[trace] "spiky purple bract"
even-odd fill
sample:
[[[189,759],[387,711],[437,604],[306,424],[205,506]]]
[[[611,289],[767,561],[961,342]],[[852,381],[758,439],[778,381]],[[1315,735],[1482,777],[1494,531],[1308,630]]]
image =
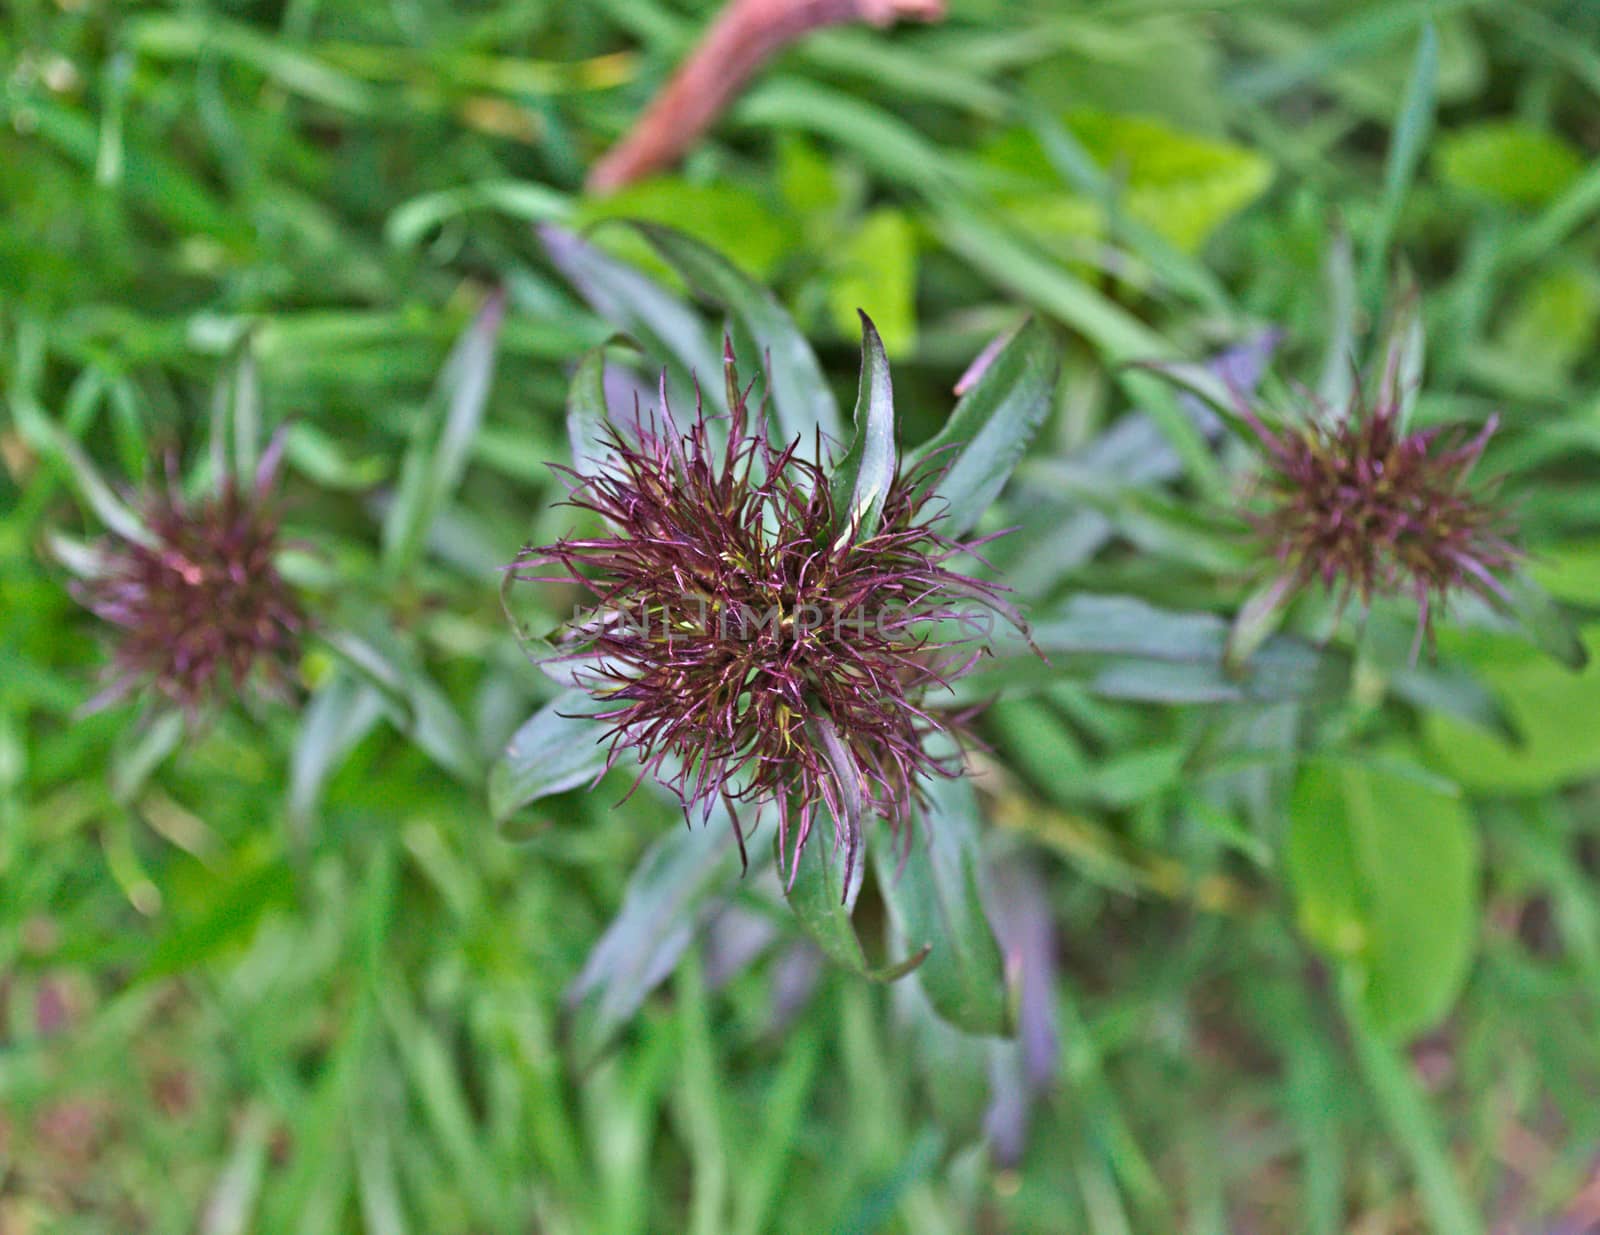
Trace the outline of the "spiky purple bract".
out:
[[[896,477],[875,529],[866,534],[835,502],[826,465],[803,456],[799,440],[778,448],[768,438],[764,405],[753,410],[730,371],[726,445],[714,445],[713,423],[699,407],[691,428],[680,431],[665,403],[629,433],[607,426],[608,463],[572,477],[571,506],[600,516],[605,534],[524,550],[512,568],[515,579],[575,583],[585,597],[581,612],[564,630],[562,659],[576,661],[578,683],[615,706],[602,712],[612,762],[627,749],[693,813],[723,799],[744,847],[737,807],[776,805],[779,855],[792,876],[821,804],[830,811],[851,868],[864,818],[881,817],[909,845],[909,815],[925,776],[959,774],[959,765],[926,752],[927,735],[960,722],[926,709],[923,696],[950,683],[984,653],[977,613],[1021,623],[996,586],[955,572],[946,563],[973,548],[940,535],[935,466]],[[948,619],[966,621],[958,638],[935,629]]]
[[[305,620],[295,597],[275,565],[279,527],[270,502],[283,441],[279,437],[265,455],[251,491],[242,492],[230,478],[200,502],[185,502],[174,479],[142,502],[141,521],[148,535],[144,542],[113,534],[98,545],[100,569],[76,589],[83,604],[118,631],[107,687],[91,706],[104,706],[146,687],[180,707],[192,723],[229,688],[236,693],[253,679],[270,692],[283,693]]]
[[[1510,539],[1509,524],[1489,485],[1475,492],[1469,479],[1498,423],[1492,416],[1473,437],[1437,428],[1404,433],[1395,399],[1383,398],[1368,407],[1358,391],[1347,415],[1270,429],[1249,407],[1239,409],[1262,445],[1267,465],[1259,481],[1266,504],[1251,521],[1267,547],[1287,570],[1290,592],[1316,580],[1339,593],[1341,610],[1353,593],[1367,606],[1379,595],[1402,595],[1414,599],[1419,610],[1415,656],[1424,638],[1431,640],[1433,619],[1456,593],[1471,592],[1493,602],[1507,597],[1498,575],[1514,566],[1520,555]]]

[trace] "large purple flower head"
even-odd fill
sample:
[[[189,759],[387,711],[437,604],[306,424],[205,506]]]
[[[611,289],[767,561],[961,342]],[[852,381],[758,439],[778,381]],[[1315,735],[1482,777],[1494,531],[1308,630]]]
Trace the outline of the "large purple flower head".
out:
[[[1265,465],[1260,482],[1265,504],[1251,520],[1264,543],[1286,570],[1283,587],[1291,591],[1315,580],[1340,593],[1340,608],[1355,594],[1368,606],[1376,595],[1413,597],[1418,607],[1417,649],[1453,593],[1472,592],[1492,601],[1507,598],[1497,574],[1509,570],[1518,559],[1505,514],[1494,498],[1492,485],[1474,489],[1470,477],[1498,423],[1492,416],[1475,435],[1435,427],[1409,432],[1402,428],[1399,397],[1393,379],[1384,381],[1384,393],[1369,403],[1358,386],[1349,408],[1292,425],[1270,428],[1247,406],[1240,412],[1264,447]]]
[[[863,818],[881,817],[909,844],[908,816],[925,775],[955,775],[960,768],[925,751],[928,734],[960,722],[930,710],[923,697],[947,685],[980,657],[992,615],[1020,622],[997,587],[952,570],[951,559],[973,548],[940,535],[935,466],[896,476],[870,529],[833,492],[821,441],[775,446],[768,437],[765,404],[755,407],[730,373],[730,417],[710,419],[699,406],[689,428],[680,428],[666,402],[628,430],[607,426],[608,461],[571,477],[570,505],[601,517],[603,534],[524,550],[512,571],[518,579],[573,582],[586,599],[558,640],[578,683],[609,705],[601,711],[613,759],[627,749],[691,811],[724,800],[740,832],[736,805],[776,806],[779,853],[793,873],[821,805],[827,806],[852,863]]]
[[[112,533],[97,546],[98,569],[76,589],[86,607],[118,630],[108,687],[94,702],[99,707],[146,687],[181,707],[192,721],[227,688],[238,692],[253,678],[269,690],[282,691],[305,622],[299,606],[275,564],[279,527],[270,501],[283,445],[280,436],[264,455],[252,489],[242,492],[230,477],[200,501],[185,501],[174,478],[142,502],[142,537]]]

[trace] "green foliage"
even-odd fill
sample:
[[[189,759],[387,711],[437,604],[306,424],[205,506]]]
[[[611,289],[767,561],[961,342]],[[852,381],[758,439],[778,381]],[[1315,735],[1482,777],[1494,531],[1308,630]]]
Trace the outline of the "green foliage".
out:
[[[1575,1224],[1600,1138],[1600,916],[1594,858],[1600,785],[1600,376],[1599,14],[1563,0],[1186,3],[955,0],[943,24],[827,30],[775,60],[676,169],[603,200],[583,192],[583,172],[627,129],[718,7],[711,2],[95,6],[18,0],[0,23],[0,1231],[757,1233],[1552,1230]],[[966,780],[932,784],[904,856],[876,832],[847,891],[826,816],[787,896],[763,821],[742,863],[726,816],[688,822],[625,762],[607,774],[594,701],[530,663],[573,602],[560,588],[522,590],[510,622],[496,594],[520,546],[587,530],[548,464],[600,465],[599,423],[654,404],[661,365],[673,401],[724,409],[723,331],[786,439],[827,434],[851,495],[870,496],[886,459],[945,459],[949,528],[1018,529],[983,548],[1044,656],[1006,633],[947,703],[983,704]],[[1411,340],[1404,391],[1413,428],[1502,418],[1476,478],[1499,482],[1529,558],[1506,611],[1454,605],[1416,665],[1404,599],[1340,621],[1314,589],[1261,622],[1260,567],[1237,516],[1255,464],[1234,388],[1286,415],[1302,382],[1335,404],[1390,329]],[[107,529],[141,536],[139,490],[173,471],[190,492],[249,464],[285,431],[285,573],[315,616],[288,704],[251,700],[192,730],[142,699],[85,714],[112,637],[71,596]],[[879,334],[854,426],[839,411],[861,385],[860,310]],[[1020,864],[1039,894],[1019,928],[1013,885],[994,876]],[[1273,356],[1266,376],[1212,362],[1233,346]],[[1402,265],[1418,295],[1383,300]]]

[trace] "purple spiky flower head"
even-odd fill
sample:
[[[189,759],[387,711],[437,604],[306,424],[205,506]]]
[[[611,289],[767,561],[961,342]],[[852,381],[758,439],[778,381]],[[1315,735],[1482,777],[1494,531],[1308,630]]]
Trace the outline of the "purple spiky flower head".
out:
[[[792,877],[821,805],[831,812],[851,870],[864,818],[881,818],[909,845],[908,820],[924,777],[958,775],[960,762],[928,754],[925,739],[966,719],[933,711],[924,697],[948,685],[983,655],[991,617],[1022,625],[999,586],[956,572],[950,561],[974,548],[941,535],[936,463],[897,475],[870,530],[835,497],[820,435],[809,458],[797,440],[780,447],[769,440],[764,402],[755,408],[733,374],[729,355],[730,416],[710,418],[700,405],[686,431],[674,421],[663,386],[659,411],[605,430],[608,460],[583,473],[561,468],[571,481],[570,506],[600,516],[603,533],[525,549],[512,568],[513,579],[576,584],[585,600],[556,641],[574,679],[602,701],[612,761],[628,750],[692,812],[726,802],[743,853],[745,825],[770,805],[776,808],[778,850]]]
[[[1476,434],[1437,427],[1408,432],[1402,427],[1400,400],[1393,380],[1384,381],[1384,393],[1369,402],[1357,384],[1350,407],[1291,425],[1270,427],[1247,405],[1239,410],[1263,448],[1265,465],[1259,481],[1265,507],[1250,518],[1263,543],[1285,569],[1281,590],[1288,594],[1316,580],[1338,594],[1341,611],[1354,594],[1367,607],[1375,596],[1398,595],[1414,599],[1419,611],[1414,660],[1425,637],[1431,641],[1433,619],[1456,593],[1474,593],[1492,602],[1508,599],[1498,575],[1514,566],[1520,555],[1510,539],[1510,522],[1495,497],[1493,484],[1473,488],[1470,477],[1498,423],[1492,416]]]
[[[192,722],[227,689],[237,693],[252,681],[271,694],[283,694],[304,624],[303,612],[275,564],[279,527],[272,501],[283,445],[281,433],[264,453],[251,486],[243,490],[230,476],[200,501],[185,501],[175,475],[140,502],[141,537],[112,532],[96,546],[97,570],[77,586],[77,596],[89,610],[117,629],[106,689],[91,702],[91,708],[104,707],[144,688],[179,706]]]

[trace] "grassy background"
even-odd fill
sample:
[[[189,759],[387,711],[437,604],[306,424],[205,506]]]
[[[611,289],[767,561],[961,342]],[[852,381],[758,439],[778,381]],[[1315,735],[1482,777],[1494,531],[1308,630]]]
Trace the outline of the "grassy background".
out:
[[[580,1067],[564,1047],[563,999],[651,839],[678,825],[673,809],[603,791],[547,801],[512,845],[488,822],[482,770],[550,686],[525,664],[502,619],[493,574],[524,543],[562,530],[545,461],[565,458],[561,413],[568,363],[609,332],[546,261],[529,224],[642,214],[691,229],[779,290],[846,396],[854,384],[856,304],[874,313],[890,349],[906,436],[931,433],[966,362],[1027,303],[1064,329],[1068,364],[1057,409],[1021,481],[1049,497],[1051,468],[1142,408],[1179,435],[1160,510],[1108,508],[1080,552],[1057,506],[1011,550],[1009,575],[1034,605],[1090,589],[1226,610],[1247,590],[1210,538],[1172,513],[1227,491],[1228,476],[1127,359],[1198,356],[1276,326],[1281,373],[1315,383],[1337,323],[1327,257],[1349,236],[1357,321],[1377,320],[1392,264],[1403,256],[1422,283],[1430,348],[1423,417],[1477,419],[1497,408],[1507,424],[1492,453],[1548,585],[1593,617],[1600,600],[1600,8],[1580,0],[957,1],[941,27],[831,31],[782,59],[675,173],[600,203],[581,196],[583,170],[626,129],[713,8],[680,0],[155,4],[10,0],[0,18],[0,1001],[0,1232],[970,1232],[1551,1230],[1595,1177],[1600,969],[1600,677],[1553,669],[1492,632],[1446,633],[1444,652],[1478,668],[1530,735],[1520,753],[1446,718],[1354,699],[1331,746],[1399,751],[1465,790],[1446,809],[1482,859],[1466,924],[1473,964],[1447,1021],[1401,1050],[1351,1016],[1286,887],[1282,808],[1216,821],[1189,785],[1201,711],[1107,704],[1068,681],[1004,702],[987,717],[989,841],[1037,874],[1058,930],[1060,1055],[1019,1160],[996,1168],[977,1138],[988,1091],[986,1046],[940,1031],[906,985],[885,990],[816,966],[785,926],[721,917],[603,1059]],[[139,729],[137,706],[80,718],[103,650],[41,545],[48,530],[94,530],[29,426],[58,424],[122,483],[150,475],[164,452],[200,454],[210,407],[247,337],[268,425],[292,420],[288,513],[304,589],[343,628],[386,631],[411,683],[461,719],[443,738],[410,715],[341,741],[332,655],[313,644],[299,670],[320,710],[236,709],[169,758],[176,733]],[[488,409],[458,490],[413,554],[385,549],[381,530],[407,451],[428,453],[430,390],[452,344],[492,286],[511,298]]]

